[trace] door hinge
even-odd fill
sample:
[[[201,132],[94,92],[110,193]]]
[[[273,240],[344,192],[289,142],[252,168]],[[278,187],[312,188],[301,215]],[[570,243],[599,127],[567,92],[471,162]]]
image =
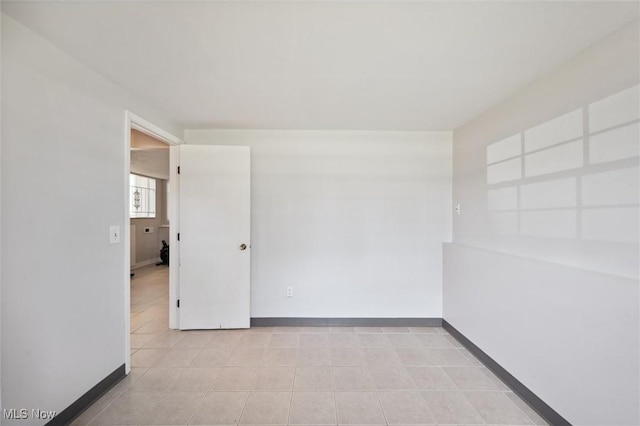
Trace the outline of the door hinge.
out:
[[[180,299],[177,299],[177,308],[180,308]]]
[[[177,241],[180,241],[180,233],[177,233]]]
[[[179,175],[181,171],[181,167],[179,165],[177,168],[177,172]]]

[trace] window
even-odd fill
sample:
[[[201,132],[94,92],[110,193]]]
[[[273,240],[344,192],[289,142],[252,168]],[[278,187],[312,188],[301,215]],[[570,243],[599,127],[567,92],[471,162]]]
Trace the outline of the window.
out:
[[[156,181],[155,179],[133,174],[130,174],[130,218],[156,218]]]

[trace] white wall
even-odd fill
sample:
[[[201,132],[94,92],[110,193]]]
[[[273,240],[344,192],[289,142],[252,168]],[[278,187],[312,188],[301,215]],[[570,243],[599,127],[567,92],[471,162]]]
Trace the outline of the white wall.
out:
[[[441,317],[442,301],[442,272],[441,242],[450,240],[451,168],[451,132],[256,131],[186,130],[185,143],[193,144],[247,145],[251,147],[252,177],[252,220],[251,317]],[[294,298],[287,299],[285,289],[290,286],[294,288]]]
[[[638,270],[638,183],[639,61],[638,23],[637,19],[454,132],[453,200],[462,205],[462,215],[454,215],[454,242],[458,247],[447,250],[445,283],[444,318],[520,379],[573,424],[638,424]],[[557,362],[550,361],[548,351],[555,353]],[[516,261],[513,255],[525,257],[525,262]],[[463,245],[480,250],[463,249]],[[501,268],[498,275],[492,268]]]
[[[638,350],[640,327],[640,316],[638,312],[639,288],[635,280],[618,276],[599,273],[529,258],[516,256],[455,244],[446,244],[444,271],[445,318],[502,366],[574,425],[640,425],[638,414],[640,395],[640,354]]]
[[[2,244],[0,243],[0,411],[3,410],[2,393],[2,314]],[[2,102],[0,101],[0,242],[3,240],[2,223],[2,158],[1,154],[2,152],[2,144],[3,132],[1,131],[3,118],[2,109]],[[2,100],[2,80],[3,68],[2,64],[3,54],[3,49],[0,48],[0,100]],[[3,21],[0,16],[0,47],[1,47],[3,35],[2,24]],[[0,418],[0,424],[2,424],[2,420]]]
[[[2,388],[3,408],[36,408],[61,411],[125,362],[125,311],[124,302],[125,242],[110,246],[108,234],[109,225],[119,225],[124,231],[125,193],[125,108],[130,110],[177,134],[181,131],[162,116],[8,17],[2,14],[2,151],[2,369]],[[15,423],[39,425],[45,422],[31,419]]]

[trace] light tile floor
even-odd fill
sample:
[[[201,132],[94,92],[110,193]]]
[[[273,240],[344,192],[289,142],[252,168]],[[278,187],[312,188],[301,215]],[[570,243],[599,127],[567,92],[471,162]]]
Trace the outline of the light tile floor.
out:
[[[495,424],[525,425],[547,424],[441,327],[420,327],[269,327],[224,331],[176,331],[168,329],[168,268],[152,266],[137,270],[131,286],[131,373],[74,421],[74,425],[231,425],[239,424],[308,425]]]

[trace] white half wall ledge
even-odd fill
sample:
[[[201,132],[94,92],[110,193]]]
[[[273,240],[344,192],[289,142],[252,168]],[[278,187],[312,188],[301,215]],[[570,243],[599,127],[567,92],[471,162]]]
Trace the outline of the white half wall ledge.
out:
[[[444,258],[443,318],[500,365],[572,424],[588,425],[617,424],[640,424],[640,286],[637,280],[454,243],[446,243],[443,250]]]

